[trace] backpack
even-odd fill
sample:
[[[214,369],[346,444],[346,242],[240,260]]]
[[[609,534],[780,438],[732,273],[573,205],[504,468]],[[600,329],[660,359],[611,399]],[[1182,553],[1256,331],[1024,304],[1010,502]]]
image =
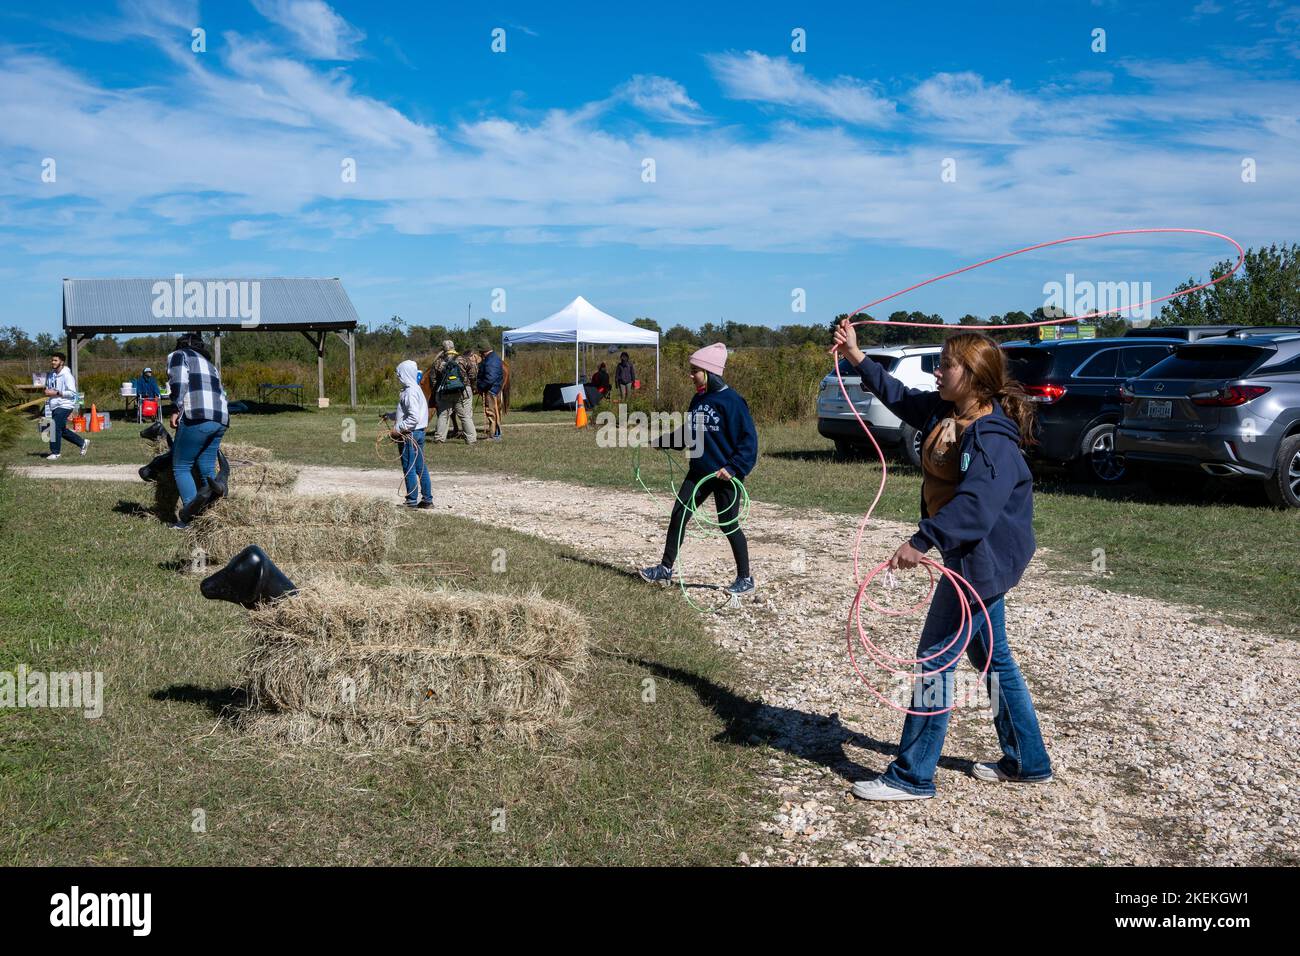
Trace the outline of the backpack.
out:
[[[458,359],[449,356],[439,379],[437,392],[442,393],[463,391],[467,386],[462,368]]]

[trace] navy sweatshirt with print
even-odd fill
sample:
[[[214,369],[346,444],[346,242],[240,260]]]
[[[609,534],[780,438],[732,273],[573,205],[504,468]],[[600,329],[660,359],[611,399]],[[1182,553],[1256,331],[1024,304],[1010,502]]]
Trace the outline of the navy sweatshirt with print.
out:
[[[752,415],[744,398],[719,380],[711,383],[708,391],[696,394],[688,409],[683,427],[654,441],[654,446],[688,449],[688,478],[696,481],[725,467],[734,476],[742,479],[755,468],[758,450],[757,434]]]
[[[1020,431],[995,400],[992,413],[977,420],[964,430],[959,446],[960,480],[954,497],[934,515],[929,515],[922,498],[920,525],[910,542],[918,551],[938,550],[947,566],[956,569],[975,589],[982,599],[1002,594],[1018,583],[1036,548],[1033,526],[1032,476],[1019,446]],[[863,385],[875,394],[895,416],[920,431],[923,439],[944,418],[953,414],[953,403],[941,399],[937,391],[909,389],[869,358],[858,367]]]

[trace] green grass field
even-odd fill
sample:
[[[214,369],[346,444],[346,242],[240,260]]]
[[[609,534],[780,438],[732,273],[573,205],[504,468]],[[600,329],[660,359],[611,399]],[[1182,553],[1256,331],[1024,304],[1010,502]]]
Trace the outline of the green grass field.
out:
[[[175,569],[180,536],[136,510],[151,501],[147,485],[6,478],[0,481],[0,516],[6,547],[0,614],[0,670],[103,671],[105,715],[95,720],[69,710],[0,709],[0,860],[7,864],[478,864],[501,863],[718,864],[732,862],[749,816],[739,808],[754,793],[757,753],[743,730],[748,704],[727,690],[732,667],[673,591],[651,590],[624,574],[578,560],[536,539],[434,515],[400,531],[399,545],[417,561],[451,561],[467,573],[452,580],[461,588],[514,591],[537,587],[545,596],[579,605],[592,623],[593,664],[574,691],[581,729],[572,744],[535,752],[522,748],[444,755],[339,755],[313,750],[294,751],[232,733],[218,715],[238,698],[241,608],[200,598],[197,576]],[[506,549],[507,571],[491,571],[492,549]],[[203,811],[206,832],[194,833],[195,811]],[[646,680],[654,681],[654,702],[645,702]],[[504,808],[504,832],[492,829]]]
[[[177,568],[181,538],[141,511],[151,500],[146,484],[33,479],[9,474],[0,483],[5,589],[0,601],[0,670],[100,670],[106,675],[105,715],[92,721],[70,711],[4,709],[0,722],[0,860],[17,864],[378,863],[727,863],[745,840],[762,752],[748,717],[754,705],[734,692],[732,665],[672,589],[648,591],[628,574],[590,563],[538,539],[439,516],[401,529],[404,552],[463,567],[454,585],[488,591],[532,588],[579,607],[591,620],[596,653],[574,696],[583,730],[574,741],[538,752],[517,748],[443,755],[298,752],[230,732],[221,710],[239,699],[242,609],[201,599],[196,577]],[[1210,612],[1285,634],[1296,634],[1300,515],[1277,513],[1246,492],[1221,500],[1158,500],[1138,484],[1106,492],[1048,480],[1036,494],[1038,536],[1059,568],[1090,572],[1095,548],[1104,548],[1110,576],[1087,575],[1087,583],[1204,606]],[[630,450],[598,447],[595,430],[575,431],[565,414],[513,413],[503,443],[452,444],[429,450],[432,469],[524,475],[632,490]],[[845,513],[845,546],[879,479],[877,463],[834,461],[812,425],[762,428],[762,457],[750,484],[755,499]],[[282,461],[380,468],[374,448],[377,409],[287,412],[237,416],[227,438],[271,447]],[[89,457],[65,456],[66,464],[140,463],[146,454],[134,427],[121,425],[96,437]],[[915,521],[919,478],[894,461],[880,515]],[[5,463],[43,466],[34,433],[3,455]],[[492,549],[507,548],[507,573],[491,572]],[[668,475],[663,458],[647,458],[647,472]],[[647,678],[655,681],[655,702],[643,701]],[[505,832],[492,829],[504,807]]]
[[[1048,476],[1036,487],[1036,533],[1053,567],[1086,575],[1092,585],[1206,608],[1242,624],[1289,635],[1300,635],[1300,511],[1281,513],[1266,506],[1262,493],[1248,485],[1194,497],[1162,497],[1136,482],[1105,490]],[[514,412],[508,417],[505,442],[479,442],[471,448],[456,440],[428,452],[431,469],[509,473],[597,486],[633,489],[631,450],[597,447],[597,429],[575,430],[567,413]],[[754,499],[851,515],[865,512],[879,484],[879,465],[871,461],[835,462],[813,423],[761,426],[761,459],[748,485]],[[330,409],[236,416],[226,438],[272,447],[280,459],[312,464],[383,468],[374,448],[378,407],[358,410]],[[889,481],[877,515],[902,521],[918,521],[920,473],[892,459]],[[122,424],[96,438],[87,459],[65,455],[61,463],[141,463],[143,454],[136,427]],[[28,440],[2,457],[8,463],[40,465],[42,449],[33,432]],[[656,452],[645,457],[645,474],[667,477],[670,471]],[[1097,548],[1103,550],[1107,575],[1092,573]]]

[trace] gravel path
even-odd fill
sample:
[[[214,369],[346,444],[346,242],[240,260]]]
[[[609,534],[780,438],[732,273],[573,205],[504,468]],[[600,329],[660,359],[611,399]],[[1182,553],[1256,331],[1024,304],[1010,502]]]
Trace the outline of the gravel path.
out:
[[[846,795],[849,784],[886,768],[902,719],[867,693],[847,664],[843,628],[853,588],[850,556],[854,517],[755,503],[747,525],[758,594],[704,620],[716,640],[740,659],[743,694],[759,704],[742,731],[769,754],[761,786],[763,809],[736,861],[753,865],[908,864],[1300,864],[1300,707],[1293,693],[1300,679],[1300,643],[1223,625],[1209,611],[1098,590],[1090,568],[1071,574],[1050,571],[1037,559],[1007,601],[1008,637],[1034,696],[1057,775],[1044,786],[984,785],[966,773],[972,760],[995,759],[999,749],[987,710],[959,710],[953,717],[933,801],[865,805]],[[667,505],[635,491],[584,488],[524,478],[442,472],[432,477],[436,508],[606,555],[610,565],[624,571],[658,561]],[[400,476],[393,470],[305,467],[296,490],[305,494],[358,492],[396,496]],[[725,541],[691,540],[678,565],[693,580],[726,584],[733,573]],[[864,536],[863,559],[881,560],[911,533],[907,525],[878,519]],[[38,476],[136,480],[131,466],[43,466],[18,470]],[[911,655],[919,617],[867,620],[894,653]],[[920,571],[905,576],[900,594],[912,593]]]

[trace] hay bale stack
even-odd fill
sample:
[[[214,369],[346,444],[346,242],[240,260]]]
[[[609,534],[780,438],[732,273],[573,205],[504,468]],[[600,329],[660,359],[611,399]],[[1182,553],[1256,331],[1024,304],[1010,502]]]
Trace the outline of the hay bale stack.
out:
[[[191,523],[192,543],[213,560],[226,560],[250,544],[258,544],[279,564],[309,564],[352,561],[381,562],[395,545],[397,525],[405,517],[387,500],[368,496],[350,495],[305,498],[286,495],[267,494],[260,497],[230,497],[221,499]]]
[[[240,722],[250,731],[288,742],[424,748],[505,740],[534,743],[565,732],[573,679],[587,667],[588,629],[585,620],[570,607],[532,595],[525,597],[398,586],[370,587],[328,577],[308,585],[293,596],[250,612],[251,649],[245,658],[252,707]]]
[[[223,442],[221,446],[222,450],[233,467],[239,465],[271,462],[274,457],[273,451],[247,443],[237,442]]]
[[[246,464],[238,467],[232,461],[232,473],[229,485],[229,493],[232,497],[243,498],[261,496],[268,493],[285,492],[291,490],[302,470],[298,467],[275,461]]]

